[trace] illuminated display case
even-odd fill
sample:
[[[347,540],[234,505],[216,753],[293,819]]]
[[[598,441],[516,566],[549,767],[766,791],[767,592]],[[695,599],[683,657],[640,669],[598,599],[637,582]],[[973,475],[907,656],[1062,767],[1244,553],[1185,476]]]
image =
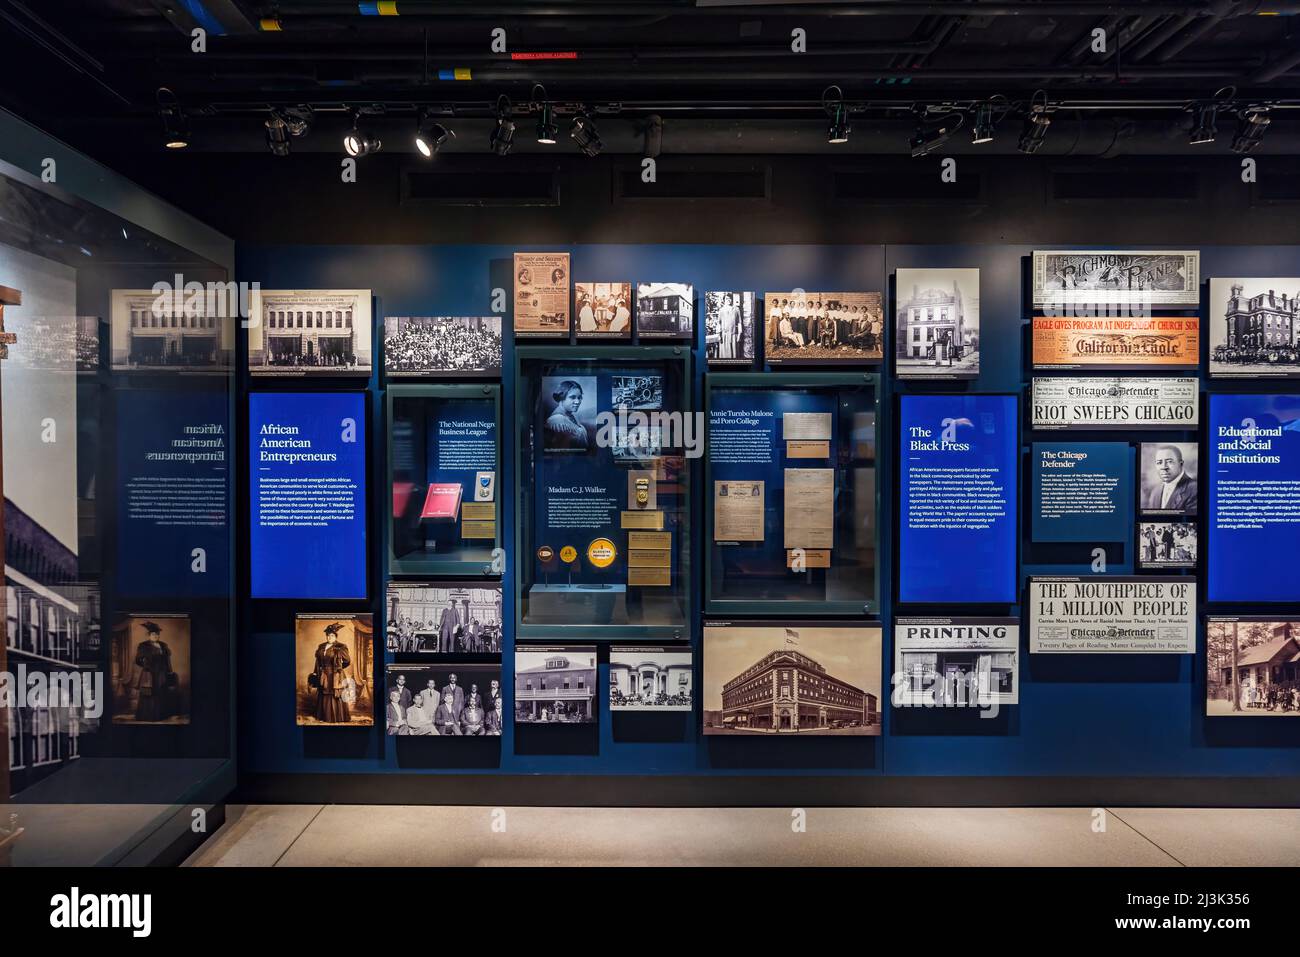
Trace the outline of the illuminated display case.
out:
[[[501,547],[500,428],[501,386],[492,384],[442,384],[438,385],[391,385],[387,391],[388,439],[388,468],[389,572],[396,574],[451,574],[465,576],[499,576],[504,569]]]
[[[704,386],[709,419],[705,472],[706,613],[713,614],[877,614],[879,609],[878,514],[879,375],[856,373],[710,373]]]
[[[518,447],[518,514],[515,549],[517,635],[522,638],[563,636],[591,641],[631,637],[684,642],[690,637],[690,462],[703,448],[702,424],[689,410],[690,350],[682,347],[521,347],[516,350]]]

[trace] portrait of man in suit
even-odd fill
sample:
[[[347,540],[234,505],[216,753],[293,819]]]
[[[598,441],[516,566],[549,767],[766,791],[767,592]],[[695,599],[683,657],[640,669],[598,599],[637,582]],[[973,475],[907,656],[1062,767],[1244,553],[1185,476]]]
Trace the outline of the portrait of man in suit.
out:
[[[1196,477],[1197,443],[1143,443],[1141,448],[1142,468],[1141,506],[1144,512],[1190,516],[1197,515],[1198,487]]]

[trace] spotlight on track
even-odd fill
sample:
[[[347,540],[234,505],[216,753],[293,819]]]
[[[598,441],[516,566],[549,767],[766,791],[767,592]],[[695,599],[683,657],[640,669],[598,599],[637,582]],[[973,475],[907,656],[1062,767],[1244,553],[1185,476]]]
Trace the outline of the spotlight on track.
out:
[[[1238,122],[1231,146],[1232,151],[1239,154],[1248,154],[1259,146],[1271,122],[1268,106],[1256,105],[1243,109],[1238,115]]]
[[[304,137],[310,130],[312,111],[310,105],[291,108],[272,108],[269,116],[264,124],[268,148],[273,155],[283,157],[291,154],[291,139]]]
[[[1044,142],[1052,120],[1048,113],[1048,104],[1045,92],[1040,90],[1034,94],[1029,111],[1026,115],[1017,147],[1020,152],[1028,155],[1037,152]],[[1042,94],[1042,102],[1038,102],[1038,96]]]
[[[823,90],[822,101],[823,108],[830,118],[827,139],[828,144],[835,145],[847,143],[851,132],[851,126],[848,121],[848,108],[844,103],[841,89],[835,84]]]
[[[916,129],[910,141],[911,154],[913,158],[920,157],[939,149],[962,124],[965,118],[959,113],[945,113],[936,118],[929,118],[924,111],[919,111]]]
[[[554,145],[558,139],[558,127],[554,119],[554,110],[546,95],[545,88],[540,84],[535,84],[533,91],[533,99],[540,103],[539,107],[536,136],[536,140],[539,144],[548,145]],[[541,97],[536,96],[540,89]]]
[[[972,144],[977,145],[987,143],[993,140],[997,125],[1005,115],[1007,106],[1005,98],[1000,95],[996,95],[988,100],[977,104],[972,131]]]
[[[418,152],[424,157],[430,159],[434,158],[446,141],[456,136],[454,131],[431,119],[426,113],[422,112],[417,123],[417,129],[414,140]]]
[[[497,122],[490,134],[490,149],[499,156],[506,156],[511,149],[516,126],[511,118],[512,110],[512,105],[508,97],[501,95],[497,102]]]
[[[159,114],[163,127],[163,145],[170,150],[180,150],[189,146],[189,127],[187,118],[180,105],[175,93],[166,87],[160,87],[156,92]]]
[[[354,113],[353,118],[353,127],[344,135],[343,144],[346,153],[352,157],[360,157],[379,152],[382,147],[382,141],[359,128],[359,115]]]
[[[589,157],[597,157],[603,149],[603,144],[600,139],[596,125],[589,115],[583,110],[576,115],[570,125],[570,135],[582,153]]]
[[[1189,145],[1199,145],[1213,143],[1217,135],[1217,118],[1219,113],[1224,110],[1236,93],[1235,87],[1230,86],[1219,89],[1211,100],[1189,104],[1187,108],[1193,115],[1194,119],[1189,135]]]

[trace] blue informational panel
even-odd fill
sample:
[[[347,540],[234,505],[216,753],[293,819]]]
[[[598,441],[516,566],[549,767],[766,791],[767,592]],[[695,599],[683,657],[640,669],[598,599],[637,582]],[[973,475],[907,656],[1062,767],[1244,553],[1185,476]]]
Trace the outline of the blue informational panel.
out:
[[[1015,603],[1017,595],[1018,410],[1016,397],[1000,395],[905,395],[900,398],[899,597],[901,602],[986,603]]]
[[[1208,522],[1208,601],[1291,601],[1300,599],[1300,586],[1291,563],[1284,558],[1300,551],[1300,524],[1296,524],[1296,510],[1300,497],[1300,395],[1210,395],[1206,471],[1209,477]]]
[[[249,395],[250,547],[251,590],[254,598],[337,599],[365,599],[367,590],[366,479],[365,395],[360,393],[254,393]]]
[[[1127,540],[1133,519],[1132,448],[1126,443],[1035,443],[1032,448],[1033,509],[1031,518],[1032,540],[1038,542],[1121,542]]]
[[[118,545],[117,588],[119,595],[137,597],[188,596],[218,596],[230,593],[230,531],[228,394],[221,392],[163,392],[156,390],[123,390],[116,393],[118,459],[117,472]]]

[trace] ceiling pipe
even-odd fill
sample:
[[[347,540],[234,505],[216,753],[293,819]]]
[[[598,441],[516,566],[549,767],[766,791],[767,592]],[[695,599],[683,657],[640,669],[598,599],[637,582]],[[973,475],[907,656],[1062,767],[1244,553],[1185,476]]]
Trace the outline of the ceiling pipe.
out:
[[[642,15],[715,17],[748,14],[771,16],[914,16],[918,15],[991,16],[1056,16],[1161,15],[1187,17],[1189,21],[1218,14],[1219,3],[1118,3],[1105,0],[1078,0],[1069,3],[1058,0],[1024,0],[998,3],[928,2],[921,0],[878,0],[874,2],[828,3],[730,3],[702,1],[699,6],[657,2],[597,3],[577,5],[475,2],[453,3],[442,0],[398,0],[398,17],[377,17],[362,15],[356,2],[310,3],[283,2],[263,8],[264,16],[277,16],[284,27],[293,27],[294,21],[309,18],[325,20],[342,17],[375,21],[418,18],[563,17],[581,18]],[[1271,14],[1280,15],[1300,13],[1300,3],[1295,0],[1260,0],[1235,5],[1231,16]]]

